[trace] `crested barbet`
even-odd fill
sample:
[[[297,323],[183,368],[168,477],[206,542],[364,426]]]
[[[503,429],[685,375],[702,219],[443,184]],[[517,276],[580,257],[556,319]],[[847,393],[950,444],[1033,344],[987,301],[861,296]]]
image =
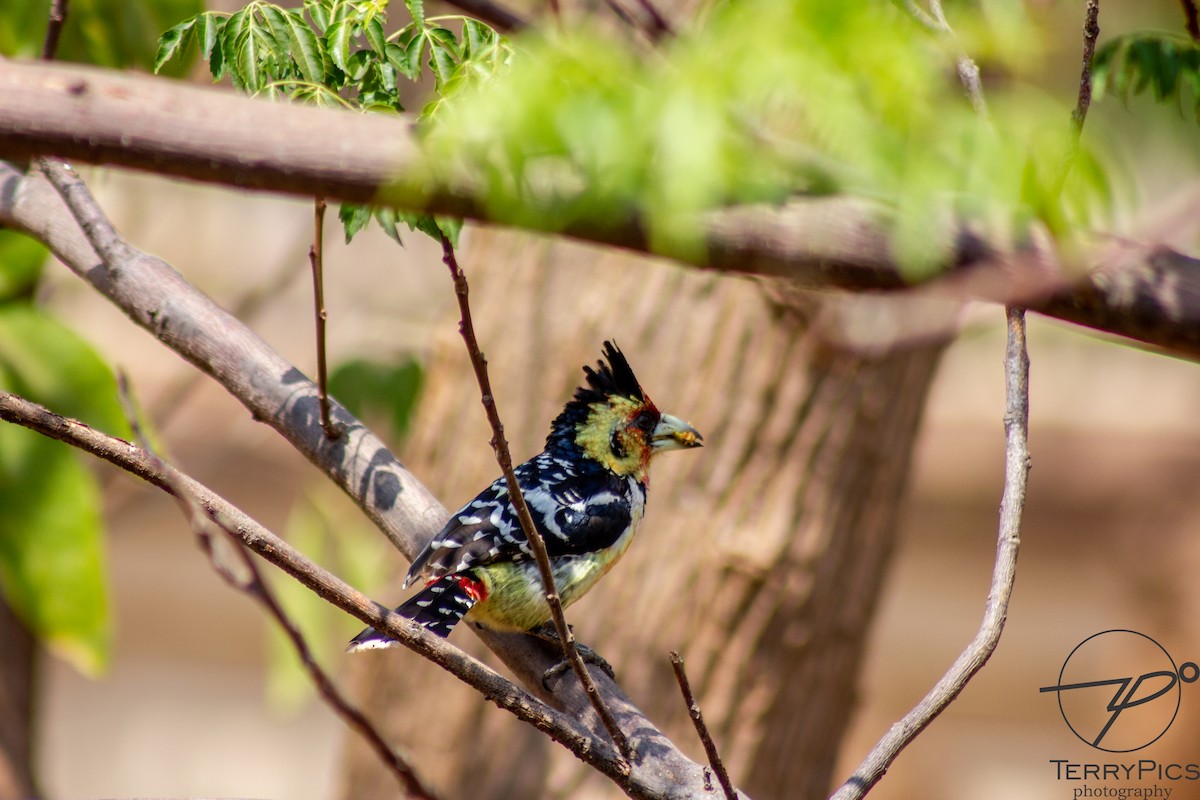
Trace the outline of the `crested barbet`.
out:
[[[645,393],[621,351],[607,340],[597,369],[584,366],[586,381],[553,422],[543,452],[518,466],[514,471],[536,527],[544,541],[563,607],[568,606],[588,592],[628,549],[644,513],[650,459],[661,451],[700,447],[703,437],[682,419],[660,412]],[[502,476],[454,514],[414,560],[404,586],[421,582],[424,588],[395,611],[445,638],[461,619],[488,629],[527,631],[545,625],[551,618],[540,574]],[[351,640],[349,651],[390,646],[396,641],[370,627]]]

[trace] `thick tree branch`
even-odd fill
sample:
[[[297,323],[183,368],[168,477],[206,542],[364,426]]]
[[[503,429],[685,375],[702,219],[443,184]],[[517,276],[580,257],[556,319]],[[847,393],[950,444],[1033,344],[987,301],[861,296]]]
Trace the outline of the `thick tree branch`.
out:
[[[243,97],[214,89],[76,67],[23,64],[0,60],[0,157],[16,158],[49,153],[81,161],[147,170],[164,175],[256,189],[360,202],[381,202],[494,222],[471,178],[431,174],[406,119],[322,110]],[[1126,246],[1118,263],[1104,259],[1104,246],[1085,253],[1083,262],[1056,263],[1054,253],[1043,259],[1037,292],[1024,296],[1012,286],[1028,279],[1026,261],[1004,256],[1009,243],[988,241],[968,229],[929,231],[946,243],[947,263],[941,282],[975,297],[1008,303],[1016,296],[1033,310],[1200,359],[1200,261],[1155,246]],[[900,289],[907,285],[891,252],[887,210],[875,202],[854,197],[802,198],[781,207],[753,206],[711,212],[696,222],[704,231],[708,249],[688,259],[696,266],[741,274],[787,278],[808,286],[863,291]],[[642,252],[652,250],[641,218],[634,213],[616,221],[581,220],[551,232]],[[0,194],[0,224],[12,224],[5,196]],[[991,290],[960,279],[984,275]],[[1127,316],[1132,303],[1138,318]]]
[[[39,175],[25,175],[0,161],[0,222],[25,232],[46,243],[66,265],[167,346],[217,380],[259,420],[271,426],[353,498],[407,558],[412,559],[446,519],[447,512],[371,431],[338,404],[332,404],[332,417],[341,434],[337,439],[327,439],[320,425],[316,385],[265,342],[188,283],[165,262],[134,249],[117,234],[79,180],[70,174],[64,188],[89,236],[85,236],[54,189]],[[641,755],[623,787],[644,796],[673,797],[688,795],[704,785],[703,768],[685,757],[605,675],[594,677],[606,703]],[[540,685],[544,672],[559,661],[561,654],[547,643],[525,635],[481,632],[481,638],[534,694],[573,717],[594,724],[590,705],[575,681],[559,681],[551,692]],[[381,618],[377,606],[373,618],[357,615],[372,625]]]
[[[1006,441],[1004,486],[1000,506],[997,549],[992,579],[982,622],[976,636],[927,695],[885,734],[854,773],[833,796],[833,800],[859,800],[880,780],[903,748],[913,741],[959,694],[990,658],[1000,640],[1015,579],[1021,520],[1024,508],[1030,459],[1028,451],[1029,361],[1026,346],[1024,309],[1010,308],[1006,309],[1008,330],[1005,360],[1006,407],[1003,421]]]

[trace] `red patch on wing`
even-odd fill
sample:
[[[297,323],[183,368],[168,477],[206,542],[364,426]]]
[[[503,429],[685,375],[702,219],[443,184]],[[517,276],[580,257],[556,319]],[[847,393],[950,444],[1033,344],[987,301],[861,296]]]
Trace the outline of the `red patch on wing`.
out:
[[[488,593],[486,587],[482,582],[467,575],[457,575],[451,577],[469,597],[477,603],[486,600]]]

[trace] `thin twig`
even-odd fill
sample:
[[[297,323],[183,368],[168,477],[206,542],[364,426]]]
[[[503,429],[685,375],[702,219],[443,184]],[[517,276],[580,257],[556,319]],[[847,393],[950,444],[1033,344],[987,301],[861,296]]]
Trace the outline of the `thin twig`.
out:
[[[980,629],[972,641],[929,693],[882,737],[855,772],[833,795],[833,800],[859,800],[877,783],[903,749],[931,723],[958,695],[994,652],[1002,632],[1013,587],[1020,539],[1020,524],[1025,502],[1027,479],[1030,462],[1027,443],[1028,425],[1028,383],[1029,361],[1026,347],[1024,309],[1009,307],[1006,311],[1008,332],[1005,358],[1006,402],[1004,424],[1006,437],[1005,482],[1001,501],[997,552],[989,595]]]
[[[68,0],[52,0],[48,16],[48,21],[41,53],[41,60],[50,61],[55,59],[61,34],[64,27],[68,11]]]
[[[631,789],[618,765],[625,763],[607,743],[591,735],[573,718],[547,706],[468,654],[367,597],[312,561],[215,492],[174,468],[153,459],[141,448],[53,412],[19,396],[0,390],[0,418],[85,451],[173,495],[182,487],[200,502],[207,514],[222,528],[235,534],[244,545],[330,603],[387,634],[415,652],[442,667],[500,707],[547,734],[583,761],[621,784],[627,791]],[[658,796],[633,786],[632,796]]]
[[[655,41],[676,35],[673,27],[651,0],[636,0],[646,13],[650,21],[647,30],[648,35]]]
[[[1197,7],[1195,0],[1180,0],[1182,5],[1186,20],[1186,29],[1193,40],[1200,41],[1200,12]]]
[[[1069,141],[1054,183],[1054,196],[1060,195],[1078,154],[1081,136],[1092,97],[1092,66],[1096,43],[1100,32],[1098,18],[1100,9],[1099,0],[1088,0],[1086,5],[1085,20],[1083,28],[1083,51],[1081,73],[1076,105],[1071,116],[1071,132]]]
[[[912,2],[905,3],[909,10],[921,23],[931,27],[953,42],[957,51],[955,63],[957,73],[976,113],[985,121],[990,118],[982,87],[978,65],[962,49],[958,42],[957,36],[945,17],[941,0],[930,0],[930,13],[926,14]]]
[[[913,0],[903,0],[905,6],[912,17],[922,25],[931,30],[937,32],[944,32],[938,21]]]
[[[640,25],[630,12],[623,7],[617,0],[604,0],[605,4],[624,25],[635,30],[640,28]]]
[[[491,444],[507,484],[509,496],[540,572],[553,622],[565,656],[584,688],[588,698],[622,756],[628,761],[633,757],[628,741],[598,692],[576,648],[574,636],[566,622],[545,544],[533,521],[514,471],[511,457],[488,377],[486,359],[480,350],[474,329],[469,301],[469,288],[466,277],[458,263],[453,245],[446,235],[442,234],[443,261],[450,271],[461,316],[459,329],[465,343],[480,389],[482,402],[493,433]]]
[[[323,233],[326,204],[324,197],[318,196],[314,198],[313,231],[313,243],[309,250],[309,258],[312,272],[315,313],[316,354],[317,362],[317,378],[320,424],[327,438],[336,439],[339,435],[333,424],[330,414],[326,350],[327,311],[325,307],[323,284]]]
[[[682,658],[677,651],[670,651],[670,658],[675,675],[689,713],[707,756],[710,765],[717,777],[727,800],[737,800],[737,794],[715,744],[705,723],[698,703],[691,689]]]
[[[393,772],[404,791],[412,797],[436,800],[437,796],[420,779],[406,756],[391,746],[373,724],[343,696],[329,676],[318,663],[305,637],[277,600],[237,532],[215,522],[206,512],[197,495],[181,481],[177,470],[169,469],[165,461],[155,452],[141,428],[125,375],[118,374],[119,396],[129,424],[149,463],[165,476],[168,490],[177,500],[201,548],[220,577],[232,587],[244,593],[261,605],[285,633],[314,685],[326,703],[349,727],[363,737],[385,766]],[[240,575],[218,557],[217,538],[226,536],[242,562],[246,574]]]
[[[1084,42],[1081,74],[1076,106],[1072,114],[1072,125],[1076,143],[1081,133],[1092,98],[1092,65],[1096,44],[1100,31],[1098,20],[1100,8],[1099,0],[1088,0],[1086,7],[1085,22],[1083,28]]]

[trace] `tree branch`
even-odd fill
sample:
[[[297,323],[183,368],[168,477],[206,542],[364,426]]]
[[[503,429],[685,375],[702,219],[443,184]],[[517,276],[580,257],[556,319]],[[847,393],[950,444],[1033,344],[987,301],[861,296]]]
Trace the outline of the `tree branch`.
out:
[[[675,651],[671,651],[669,655],[675,676],[689,714],[704,749],[710,765],[717,776],[721,787],[727,800],[736,800],[736,792],[713,739],[703,718],[700,707],[693,694],[682,657]]]
[[[52,153],[84,162],[116,165],[208,182],[356,202],[377,202],[495,222],[470,177],[431,176],[405,118],[324,110],[247,98],[214,89],[77,67],[22,64],[0,61],[0,158]],[[693,265],[738,274],[785,278],[809,287],[857,290],[898,290],[908,285],[891,253],[888,210],[875,201],[846,197],[800,198],[782,207],[750,206],[713,211],[696,220],[708,246],[688,258]],[[1125,245],[1120,263],[1105,261],[1106,241],[1077,258],[1049,252],[1042,262],[1038,290],[1018,300],[1031,309],[1200,360],[1200,261],[1152,245]],[[973,297],[1009,303],[1029,276],[1028,258],[1002,257],[1011,247],[963,227],[929,231],[948,243],[946,265],[937,282]],[[579,220],[554,233],[646,253],[652,250],[642,218],[632,212],[623,218]],[[993,291],[981,290],[961,278],[987,276]],[[7,198],[0,193],[0,223],[11,224]],[[550,185],[533,202],[553,197],[557,189]],[[1136,320],[1127,315],[1131,301],[1138,307]]]
[[[480,692],[484,697],[560,742],[586,763],[612,778],[629,782],[631,797],[665,797],[655,786],[642,786],[636,775],[626,779],[618,770],[618,754],[582,728],[572,716],[550,708],[457,648],[360,593],[308,559],[216,493],[130,443],[97,431],[78,421],[66,418],[16,395],[0,390],[0,419],[17,424],[90,453],[179,498],[182,492],[196,500],[213,522],[236,537],[241,544],[278,567],[324,599],[375,628],[384,631],[415,652],[431,660]]]
[[[101,253],[97,253],[52,187],[38,174],[25,175],[0,161],[0,221],[45,242],[62,262],[114,303],[135,322],[214,379],[249,409],[255,419],[267,423],[342,488],[410,561],[440,527],[449,514],[370,430],[337,403],[332,403],[332,418],[343,434],[336,440],[327,439],[319,423],[317,390],[313,383],[265,342],[188,283],[164,261],[136,250],[118,235],[78,178],[68,173],[65,188]],[[597,675],[596,686],[624,730],[636,732],[635,750],[651,755],[638,761],[622,788],[640,796],[677,797],[703,785],[703,768],[683,755],[605,675]],[[576,682],[560,681],[550,691],[541,685],[542,674],[561,659],[560,651],[526,635],[479,632],[482,639],[534,694],[575,719],[588,718],[589,703]],[[383,619],[378,605],[370,602],[370,612],[352,612],[372,626]],[[613,752],[585,743],[593,760]],[[487,689],[487,698],[500,697]]]
[[[1029,360],[1025,344],[1025,310],[1011,307],[1006,310],[1008,333],[1005,359],[1006,401],[1004,424],[1006,437],[1005,480],[1001,501],[997,551],[990,591],[980,629],[972,641],[932,690],[880,740],[855,772],[833,795],[833,800],[859,800],[879,781],[903,748],[916,738],[958,695],[970,680],[986,663],[994,651],[1002,632],[1015,579],[1016,562],[1020,541],[1020,524],[1025,502],[1027,479],[1030,463],[1027,444],[1028,428],[1028,384]]]
[[[408,796],[430,800],[436,800],[436,796],[419,777],[407,757],[391,746],[361,711],[347,700],[327,673],[320,665],[302,633],[280,604],[235,529],[222,525],[207,514],[198,494],[185,485],[179,472],[169,467],[153,450],[142,431],[124,375],[120,375],[118,380],[122,404],[130,426],[139,442],[146,463],[164,477],[164,489],[176,498],[201,548],[220,577],[233,588],[245,594],[261,606],[283,631],[322,699],[347,726],[363,737],[382,762],[395,776],[400,786]],[[217,540],[222,534],[228,538],[238,555],[246,574],[242,576],[219,558]]]

